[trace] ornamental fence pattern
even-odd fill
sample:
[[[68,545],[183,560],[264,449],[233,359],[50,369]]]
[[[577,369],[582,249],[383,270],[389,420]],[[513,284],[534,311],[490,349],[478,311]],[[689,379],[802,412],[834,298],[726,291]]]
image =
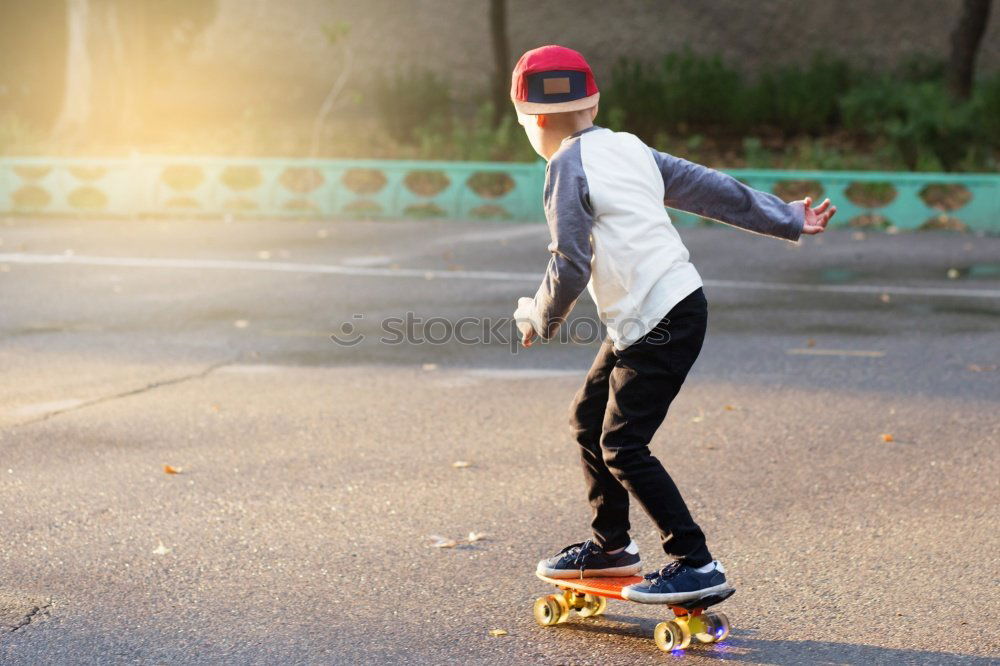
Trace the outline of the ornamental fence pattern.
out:
[[[305,217],[359,219],[382,218],[428,218],[478,220],[536,221],[542,219],[543,163],[514,163],[139,156],[120,159],[17,157],[0,158],[0,215],[25,215],[161,217]],[[1000,174],[803,171],[733,169],[727,172],[752,187],[789,199],[831,197],[839,208],[835,226],[912,229],[937,228],[1000,231]],[[703,222],[696,216],[674,211],[671,216],[679,226]]]

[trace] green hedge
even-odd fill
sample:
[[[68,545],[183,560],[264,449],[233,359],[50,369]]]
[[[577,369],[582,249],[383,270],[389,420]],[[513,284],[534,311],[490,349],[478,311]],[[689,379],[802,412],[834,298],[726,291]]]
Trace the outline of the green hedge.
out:
[[[910,58],[892,72],[873,73],[821,52],[802,64],[776,67],[749,77],[717,56],[703,56],[686,49],[653,63],[621,59],[602,88],[600,124],[633,132],[651,144],[729,166],[816,168],[873,168],[936,171],[989,171],[997,168],[1000,145],[1000,73],[980,78],[971,101],[954,100],[945,88],[943,63],[930,58]],[[405,75],[381,79],[370,96],[383,130],[402,144],[416,146],[416,156],[433,159],[531,159],[532,155],[511,114],[499,128],[492,127],[487,104],[470,113],[468,108],[456,109],[447,80],[425,72],[408,71]]]
[[[602,95],[602,102],[615,124],[653,142],[663,134],[702,133],[718,136],[777,136],[787,141],[841,134],[848,143],[864,139],[871,150],[888,149],[894,159],[910,170],[979,170],[996,168],[996,153],[1000,146],[1000,74],[981,78],[970,101],[956,100],[946,91],[942,64],[930,59],[909,59],[893,72],[877,75],[827,55],[817,54],[804,66],[786,66],[760,72],[756,77],[747,77],[715,56],[700,56],[687,51],[666,56],[660,63],[652,65],[624,60],[614,68],[610,84]],[[761,144],[743,141],[745,152],[752,153]]]

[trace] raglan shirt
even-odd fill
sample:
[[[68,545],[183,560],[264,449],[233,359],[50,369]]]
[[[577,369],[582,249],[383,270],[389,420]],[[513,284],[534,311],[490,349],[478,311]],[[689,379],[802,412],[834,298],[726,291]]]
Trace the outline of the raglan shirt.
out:
[[[622,350],[645,335],[681,300],[703,285],[701,279],[667,213],[664,205],[752,231],[793,241],[798,239],[803,226],[804,210],[802,202],[786,204],[776,196],[751,189],[728,175],[649,148],[636,136],[593,126],[566,138],[547,164],[543,206],[551,236],[549,265],[531,307],[516,316],[526,316],[542,339],[551,339],[585,288],[589,290],[615,349]]]

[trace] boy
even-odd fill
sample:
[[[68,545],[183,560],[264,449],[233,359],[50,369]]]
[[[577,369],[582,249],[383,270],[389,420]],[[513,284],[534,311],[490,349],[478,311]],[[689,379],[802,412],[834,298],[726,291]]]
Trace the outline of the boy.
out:
[[[822,232],[837,209],[827,200],[814,209],[809,198],[788,205],[773,195],[752,190],[729,176],[649,148],[633,135],[594,126],[600,96],[591,69],[580,53],[560,46],[544,46],[524,53],[513,71],[511,97],[532,147],[548,162],[543,202],[552,240],[548,268],[534,298],[521,298],[514,316],[526,348],[536,336],[549,340],[587,286],[609,333],[572,405],[571,425],[580,449],[593,515],[593,539],[574,544],[538,564],[538,573],[557,578],[634,575],[642,570],[637,546],[629,535],[629,493],[656,523],[670,564],[623,590],[624,598],[645,603],[680,603],[728,587],[723,566],[712,558],[702,531],[692,518],[677,486],[647,447],[702,348],[707,322],[707,307],[702,282],[664,208],[664,204],[759,233],[791,240]]]

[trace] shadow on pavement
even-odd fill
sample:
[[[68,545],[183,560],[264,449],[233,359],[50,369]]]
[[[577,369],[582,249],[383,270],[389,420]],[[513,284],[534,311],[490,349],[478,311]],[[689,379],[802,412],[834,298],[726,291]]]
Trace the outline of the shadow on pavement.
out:
[[[946,652],[937,652],[913,649],[904,649],[823,641],[758,639],[751,636],[755,631],[736,629],[725,642],[715,645],[699,645],[686,654],[715,660],[784,666],[795,664],[867,664],[892,663],[979,666],[996,665],[996,660],[992,658]],[[569,622],[560,626],[561,631],[566,629],[588,633],[610,634],[644,640],[653,649],[652,633],[657,621],[631,616],[607,614],[597,622]]]

